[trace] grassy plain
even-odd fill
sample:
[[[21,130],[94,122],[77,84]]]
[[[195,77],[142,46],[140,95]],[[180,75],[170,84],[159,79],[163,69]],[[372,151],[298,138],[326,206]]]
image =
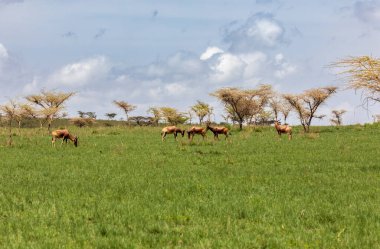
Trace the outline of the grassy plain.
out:
[[[297,130],[293,142],[284,137],[278,139],[272,128],[247,129],[241,132],[233,131],[230,141],[213,141],[210,132],[205,142],[198,136],[192,144],[182,137],[176,143],[171,135],[163,144],[160,139],[160,128],[137,128],[117,127],[71,128],[74,134],[79,134],[79,147],[67,146],[51,148],[50,139],[45,130],[33,129],[22,129],[20,134],[15,129],[14,147],[6,147],[6,129],[0,130],[0,248],[380,248],[380,126],[376,125],[337,127],[314,127],[314,133],[305,136]]]

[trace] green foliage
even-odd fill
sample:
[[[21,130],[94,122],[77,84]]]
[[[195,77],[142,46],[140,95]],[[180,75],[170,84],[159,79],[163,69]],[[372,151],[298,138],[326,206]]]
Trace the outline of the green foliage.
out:
[[[379,154],[380,140],[379,125],[361,126],[319,127],[305,135],[301,133],[302,127],[294,127],[294,139],[290,142],[285,135],[280,140],[272,127],[262,127],[259,132],[248,128],[242,131],[233,130],[230,140],[214,141],[210,133],[205,141],[199,136],[190,144],[186,137],[161,143],[160,128],[144,127],[100,127],[84,128],[68,127],[72,133],[79,136],[79,148],[69,144],[52,148],[49,136],[39,129],[21,129],[21,134],[14,138],[14,147],[4,147],[7,136],[6,128],[0,128],[0,155],[1,159],[0,176],[0,245],[4,248],[170,248],[178,247],[189,248],[377,248],[380,243],[380,177]]]
[[[161,117],[163,117],[164,118],[166,123],[169,124],[175,125],[179,124],[183,124],[189,119],[185,114],[178,111],[177,109],[169,107],[160,107]]]
[[[210,115],[213,113],[213,108],[208,104],[204,102],[198,100],[196,105],[195,103],[195,105],[191,107],[191,110],[196,114],[199,119],[199,124],[202,124],[203,120],[207,115],[208,117],[209,115],[208,120],[210,120]]]

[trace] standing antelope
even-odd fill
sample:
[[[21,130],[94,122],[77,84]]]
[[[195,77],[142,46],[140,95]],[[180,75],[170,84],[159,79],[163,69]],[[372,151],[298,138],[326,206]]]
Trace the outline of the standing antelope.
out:
[[[278,136],[279,134],[280,138],[282,133],[287,133],[288,135],[289,140],[293,139],[292,138],[292,127],[291,127],[288,125],[281,125],[281,124],[278,120],[274,121],[274,125],[276,130],[277,130]]]
[[[185,130],[180,129],[175,126],[166,126],[168,127],[164,127],[161,132],[162,140],[163,141],[164,141],[167,134],[174,134],[175,141],[176,139],[177,141],[177,137],[178,133],[181,133],[182,137],[184,137]]]
[[[78,137],[71,134],[69,132],[67,129],[62,129],[64,130],[56,130],[51,133],[52,135],[52,146],[56,147],[55,146],[55,142],[57,138],[58,139],[62,138],[62,141],[61,146],[65,141],[67,145],[67,140],[70,139],[74,144],[76,148],[78,145]]]
[[[214,135],[214,139],[218,139],[219,140],[218,134],[219,136],[219,134],[223,134],[225,135],[225,139],[227,139],[229,130],[228,128],[221,126],[223,127],[213,127],[209,125],[211,124],[207,123],[207,127],[206,131],[209,130],[211,130],[212,131]]]
[[[193,126],[194,127],[192,127],[187,131],[188,135],[188,138],[192,141],[193,138],[195,134],[199,134],[202,135],[203,139],[204,140],[207,131],[206,128]]]

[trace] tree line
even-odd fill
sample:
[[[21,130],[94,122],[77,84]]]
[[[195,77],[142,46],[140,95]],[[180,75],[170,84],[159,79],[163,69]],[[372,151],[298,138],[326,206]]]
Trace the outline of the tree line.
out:
[[[209,94],[220,101],[224,108],[223,120],[227,123],[231,122],[238,124],[239,129],[243,129],[243,124],[269,124],[283,117],[285,124],[290,112],[295,112],[305,132],[309,132],[311,124],[313,119],[320,119],[326,116],[317,113],[319,107],[329,99],[339,89],[335,86],[328,86],[308,89],[299,94],[293,94],[279,93],[273,90],[272,86],[268,84],[262,84],[253,89],[229,88],[221,88]],[[39,93],[25,96],[25,102],[21,103],[11,100],[6,104],[0,106],[1,115],[7,123],[9,130],[9,144],[12,144],[12,127],[14,122],[18,124],[19,129],[24,119],[35,119],[39,121],[41,129],[45,124],[49,132],[54,119],[68,117],[64,110],[64,105],[76,92],[63,92],[43,90]],[[367,56],[359,57],[350,57],[333,63],[329,66],[338,70],[337,74],[346,84],[345,88],[362,91],[363,106],[371,102],[380,103],[380,59]],[[127,124],[134,123],[138,125],[157,125],[161,123],[176,124],[192,123],[193,118],[197,118],[198,123],[202,124],[205,120],[210,121],[213,114],[213,108],[208,104],[199,100],[185,113],[171,107],[150,107],[147,111],[148,116],[129,116],[137,107],[123,100],[116,100],[112,102],[125,113]],[[96,113],[79,111],[78,117],[70,119],[72,123],[80,127],[93,124],[96,119]],[[347,110],[332,110],[331,124],[342,125],[342,116]],[[105,113],[109,120],[114,119],[117,113]]]

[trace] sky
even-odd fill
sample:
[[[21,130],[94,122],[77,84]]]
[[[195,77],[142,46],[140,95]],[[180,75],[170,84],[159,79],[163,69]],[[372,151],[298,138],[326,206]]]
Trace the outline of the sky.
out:
[[[186,112],[198,99],[214,106],[216,120],[221,122],[222,104],[209,94],[222,87],[256,88],[259,84],[270,84],[280,93],[299,93],[310,88],[332,85],[340,86],[341,90],[321,107],[319,113],[328,115],[322,120],[316,120],[315,124],[329,124],[331,109],[347,109],[342,122],[349,124],[371,122],[374,114],[380,114],[380,105],[372,105],[366,110],[361,107],[361,93],[344,89],[344,84],[329,65],[348,56],[369,55],[380,58],[380,0],[315,0],[311,1],[297,0],[201,0],[184,1],[164,0],[158,1],[102,0],[0,0],[0,103],[5,103],[10,99],[23,100],[23,96],[36,93],[43,89],[59,91],[75,91],[76,95],[67,102],[66,109],[70,116],[77,116],[77,111],[96,112],[99,118],[104,118],[104,113],[115,112],[120,119],[124,115],[111,101],[123,100],[136,105],[137,109],[129,115],[147,115],[147,109],[152,106],[170,106]],[[294,113],[290,119],[290,123],[298,123]]]

